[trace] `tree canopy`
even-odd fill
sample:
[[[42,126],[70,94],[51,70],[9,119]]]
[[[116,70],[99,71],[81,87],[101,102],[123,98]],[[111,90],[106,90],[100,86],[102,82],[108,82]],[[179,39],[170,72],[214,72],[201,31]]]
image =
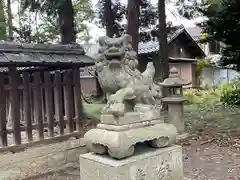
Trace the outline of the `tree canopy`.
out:
[[[4,1],[1,1],[0,6],[0,21],[1,40],[11,40],[29,43],[40,43],[53,42],[60,41],[60,36],[62,24],[59,13],[60,7],[64,5],[63,3],[69,2],[72,0],[65,0],[55,1],[49,0],[45,1],[39,0],[7,0],[7,4],[5,6]],[[74,26],[71,30],[70,34],[74,33],[80,41],[88,41],[90,36],[88,30],[88,28],[85,22],[90,21],[94,18],[94,12],[91,4],[89,0],[85,0],[77,1],[73,0],[73,4],[67,9],[73,9],[73,18],[72,18]],[[12,2],[16,3],[18,11],[13,13],[11,7]],[[74,41],[75,37],[71,39]]]
[[[41,0],[21,0],[21,9],[23,14],[27,11],[38,13],[39,11],[39,16],[41,19],[42,24],[40,24],[40,28],[45,32],[49,32],[46,35],[46,39],[41,40],[41,42],[49,41],[49,38],[56,38],[60,34],[62,43],[70,43],[75,42],[78,33],[84,33],[84,35],[88,34],[86,31],[88,30],[86,24],[85,26],[84,21],[90,21],[94,18],[94,13],[91,4],[89,0],[74,1],[70,0],[45,0],[47,1]],[[39,34],[39,31],[38,34],[34,34],[38,37],[42,35],[45,37],[43,33]]]
[[[181,0],[176,4],[180,14],[181,15],[190,19],[197,16],[201,15],[207,19],[203,21],[204,22],[197,24],[203,29],[204,39],[201,41],[206,42],[217,41],[222,43],[223,45],[221,53],[222,55],[221,61],[220,63],[225,66],[231,64],[237,65],[237,69],[240,70],[240,43],[237,37],[240,37],[240,8],[239,10],[240,4],[240,0],[205,0],[200,3],[196,0]]]
[[[201,24],[200,24],[204,31],[208,36],[209,41],[214,40],[224,43],[224,47],[222,51],[223,58],[222,59],[222,65],[226,65],[233,64],[237,65],[239,71],[240,69],[240,43],[237,37],[240,37],[240,8],[239,10],[240,5],[240,1],[238,0],[230,0],[232,1],[224,0],[215,0],[217,1],[212,1],[211,4],[204,4],[204,5],[201,11],[208,19]]]
[[[152,4],[150,0],[141,0],[139,4],[140,8],[139,9],[139,25],[140,35],[139,40],[142,41],[148,41],[158,36],[159,27],[158,18],[158,8]],[[102,28],[106,29],[106,25],[107,19],[107,15],[104,16],[104,4],[106,1],[110,1],[112,3],[111,6],[111,12],[110,16],[112,17],[113,25],[111,26],[113,31],[112,36],[116,36],[117,37],[121,35],[122,33],[126,32],[126,24],[124,24],[124,19],[127,19],[128,15],[127,6],[120,1],[121,0],[99,0],[98,3],[97,9],[97,13],[99,20],[98,24],[100,28]],[[173,27],[171,22],[167,22],[167,32],[170,33],[173,29],[174,31],[175,27]]]

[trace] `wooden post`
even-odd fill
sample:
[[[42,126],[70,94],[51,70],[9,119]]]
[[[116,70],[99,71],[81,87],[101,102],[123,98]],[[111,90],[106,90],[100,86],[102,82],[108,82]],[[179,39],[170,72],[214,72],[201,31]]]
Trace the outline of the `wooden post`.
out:
[[[61,80],[61,76],[60,72],[55,72],[54,77],[54,99],[55,103],[54,101],[55,107],[55,117],[57,122],[58,120],[60,132],[60,135],[63,135],[64,133],[64,127],[63,110],[63,104],[62,89]]]
[[[70,71],[66,71],[64,74],[64,100],[65,110],[65,114],[67,121],[67,125],[68,133],[72,133],[74,128],[73,125],[73,105],[72,82],[72,73]]]
[[[38,129],[37,127],[38,136],[39,140],[43,140],[44,139],[43,122],[42,108],[41,85],[41,79],[40,72],[35,72],[33,76],[34,76],[34,108],[34,117],[36,124],[37,122]]]
[[[31,142],[33,140],[32,133],[32,123],[31,106],[31,97],[30,80],[29,73],[25,72],[23,72],[23,88],[24,86],[23,93],[23,105],[24,115],[25,125],[27,126],[26,131],[27,137],[29,142]]]
[[[20,78],[18,73],[16,69],[16,67],[9,67],[9,73],[11,89],[10,92],[11,101],[10,99],[11,109],[11,116],[13,123],[12,121],[13,131],[13,135],[14,141],[16,145],[20,145],[21,143],[21,137],[20,120],[20,100],[18,86],[19,80]]]
[[[19,90],[19,94],[20,106],[20,125],[22,123],[24,119],[23,110],[23,90]]]
[[[35,124],[36,124],[36,122],[34,116],[35,112],[34,101],[34,85],[33,81],[31,77],[33,77],[33,75],[31,75],[30,78],[30,82],[32,82],[30,85],[30,97],[31,111],[31,115],[32,123]]]
[[[7,134],[6,121],[7,121],[6,116],[6,94],[4,88],[4,73],[0,73],[0,137],[1,145],[3,146],[7,146],[8,144],[7,138]]]
[[[53,119],[54,121],[53,114],[54,116],[53,109],[53,103],[52,90],[51,77],[50,72],[44,72],[44,78],[45,92],[46,114],[46,116],[48,124],[49,136],[52,137],[54,136],[54,128]]]
[[[73,71],[73,79],[74,95],[74,101],[75,111],[76,125],[77,131],[81,131],[83,126],[83,120],[82,122],[81,117],[83,114],[83,108],[81,96],[81,92],[80,77],[80,73],[79,68],[74,68]]]

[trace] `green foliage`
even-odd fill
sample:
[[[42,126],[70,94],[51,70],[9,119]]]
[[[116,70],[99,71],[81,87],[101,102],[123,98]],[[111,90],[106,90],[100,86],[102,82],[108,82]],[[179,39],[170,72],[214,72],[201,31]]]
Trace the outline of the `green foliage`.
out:
[[[236,106],[240,106],[240,79],[238,78],[236,79],[230,83],[229,84],[225,84],[221,85],[220,89],[221,95],[220,101],[225,104],[230,105]]]
[[[4,9],[4,1],[2,0],[0,0],[0,40],[5,40],[7,35],[6,30],[6,19]]]
[[[201,40],[206,40],[208,38],[208,34],[206,33],[202,33],[201,36]]]
[[[236,64],[238,69],[240,72],[240,43],[236,37],[240,37],[240,8],[239,10],[240,4],[240,0],[205,0],[200,2],[197,0],[179,0],[176,4],[176,8],[179,12],[180,15],[190,19],[196,17],[200,15],[205,17],[207,19],[198,25],[203,28],[203,33],[202,37],[201,42],[207,42],[205,41],[211,42],[215,41],[222,42],[226,47],[221,47],[222,49],[221,53],[222,55],[221,61],[221,65],[225,66],[231,64]]]
[[[218,104],[220,101],[220,92],[217,90],[210,89],[208,90],[189,89],[188,89],[186,90],[184,90],[184,96],[187,100],[186,104],[203,104],[212,106]]]
[[[222,65],[235,64],[239,66],[240,66],[240,43],[236,37],[240,37],[240,26],[238,25],[240,22],[240,9],[237,7],[240,7],[240,1],[238,0],[214,0],[216,1],[211,1],[205,4],[201,10],[202,14],[208,18],[205,22],[200,25],[203,27],[205,33],[207,33],[209,37],[220,42],[223,42],[226,46],[221,53],[222,53],[223,56],[222,61]]]
[[[43,13],[45,12],[49,15],[52,15],[57,16],[58,11],[64,4],[66,0],[21,0],[22,7],[22,11],[26,11],[24,10],[28,9],[33,12],[39,11]]]
[[[19,17],[19,23],[18,27],[14,26],[13,25],[13,30],[15,34],[15,40],[25,43],[44,43],[51,42],[57,39],[57,37],[59,33],[59,29],[56,22],[56,18],[50,17],[45,14],[34,13],[28,12],[30,11],[24,11],[26,12],[20,14]],[[29,15],[31,15],[34,17],[38,17],[40,20],[39,24],[35,18],[29,18]]]
[[[202,75],[201,77],[203,69],[210,65],[209,61],[205,59],[201,59],[203,60],[199,60],[197,65],[196,72],[197,84],[201,85],[199,84],[201,84],[201,79]]]
[[[158,10],[156,6],[150,1],[152,0],[139,0],[139,29],[141,30],[139,33],[139,40],[142,41],[147,41],[158,38],[159,36],[159,26],[160,28],[158,21]],[[112,0],[112,10],[111,14],[114,22],[112,30],[113,32],[112,34],[117,37],[124,33],[126,29],[126,25],[121,23],[123,19],[128,17],[127,6],[119,0]],[[98,23],[100,27],[106,28],[106,20],[104,8],[104,4],[105,0],[99,0],[98,3],[98,7],[97,14],[100,21]],[[175,31],[180,27],[178,26],[173,26],[171,22],[167,22],[166,26],[167,32],[167,33],[171,33]],[[146,28],[150,30],[145,30]]]
[[[18,27],[14,26],[13,28],[16,39],[21,42],[34,43],[50,43],[54,42],[59,41],[60,29],[59,20],[57,12],[60,7],[65,1],[65,0],[54,1],[50,0],[44,1],[37,1],[21,0],[22,4],[21,11],[18,15],[19,15],[19,23]],[[75,23],[76,35],[81,42],[88,40],[91,38],[88,31],[88,28],[85,23],[87,21],[92,21],[94,17],[94,13],[91,4],[89,0],[82,0],[73,2],[74,15]]]
[[[196,72],[198,76],[200,76],[204,68],[205,68],[210,65],[209,61],[205,59],[201,59],[203,60],[199,60],[197,66]]]

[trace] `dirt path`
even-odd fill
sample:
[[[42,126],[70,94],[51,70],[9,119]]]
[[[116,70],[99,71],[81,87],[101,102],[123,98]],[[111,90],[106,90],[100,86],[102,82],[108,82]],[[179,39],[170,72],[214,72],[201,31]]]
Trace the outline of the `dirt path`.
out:
[[[200,147],[198,144],[194,144],[189,147],[184,147],[184,174],[186,178],[197,180],[240,180],[240,150],[236,148],[220,147],[217,144],[213,143],[211,144],[205,144]]]
[[[240,180],[240,149],[230,146],[220,147],[223,145],[218,142],[205,143],[207,142],[194,140],[190,145],[185,145],[183,149],[184,171],[185,180]],[[60,172],[39,177],[33,179],[38,180],[79,180],[79,174],[78,163],[75,168],[70,168]]]

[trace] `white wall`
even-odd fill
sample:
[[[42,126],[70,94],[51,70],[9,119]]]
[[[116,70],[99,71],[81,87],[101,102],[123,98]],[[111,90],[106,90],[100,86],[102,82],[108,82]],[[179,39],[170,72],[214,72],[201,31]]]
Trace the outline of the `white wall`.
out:
[[[206,69],[205,67],[202,73],[202,79],[201,81],[203,86],[215,87],[219,87],[222,84],[228,83],[238,76],[240,75],[240,73],[236,71],[231,69],[217,68],[207,67]]]

